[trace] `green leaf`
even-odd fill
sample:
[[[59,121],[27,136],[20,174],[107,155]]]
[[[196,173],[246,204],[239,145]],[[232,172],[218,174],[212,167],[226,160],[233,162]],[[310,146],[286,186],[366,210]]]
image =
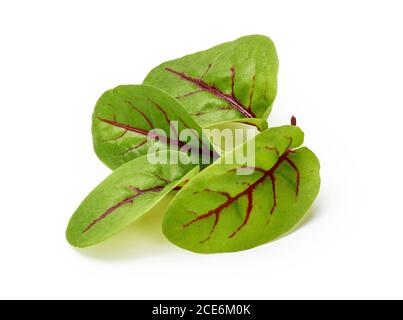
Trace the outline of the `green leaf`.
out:
[[[147,212],[167,194],[177,186],[193,177],[198,171],[198,167],[190,164],[186,165],[180,164],[150,164],[146,155],[133,160],[121,166],[111,174],[92,191],[84,200],[70,219],[66,233],[67,240],[74,246],[81,247],[86,247],[96,244],[112,236],[136,220]],[[159,153],[167,158],[180,156],[178,152],[164,150]],[[180,155],[187,157],[184,153]]]
[[[189,140],[189,144],[198,150],[195,161],[201,164],[208,164],[210,156],[214,159],[218,157],[201,128],[186,111],[179,102],[159,89],[146,85],[122,85],[104,93],[97,102],[93,115],[92,129],[94,149],[99,159],[112,169],[114,169],[131,160],[146,154],[151,148],[181,150]],[[184,129],[188,129],[188,133],[193,137],[180,137]],[[153,133],[155,129],[162,130],[163,135]],[[176,127],[172,121],[177,121]]]
[[[247,150],[246,143],[228,153],[199,174],[179,192],[169,206],[163,222],[163,231],[167,238],[176,245],[191,251],[203,253],[212,253],[245,250],[273,240],[291,231],[307,212],[318,193],[320,185],[319,162],[315,155],[308,149],[301,146],[303,142],[303,133],[297,126],[285,126],[268,129],[255,137],[256,156],[253,168],[238,163],[227,164],[236,152]],[[253,169],[253,173],[249,175],[240,175],[236,173],[245,173]]]
[[[181,101],[186,109],[197,121],[203,127],[219,122],[244,118],[267,118],[276,95],[277,85],[278,60],[274,44],[269,38],[261,35],[250,35],[216,46],[208,50],[189,55],[182,58],[166,62],[155,68],[145,78],[144,83],[153,85],[162,89],[177,99]]]
[[[263,131],[267,129],[268,129],[268,124],[267,120],[262,119],[258,118],[241,118],[243,119],[229,120],[219,122],[203,127],[207,129],[218,127],[221,126],[226,126],[239,123],[240,124],[250,125],[256,127],[259,131]]]
[[[241,121],[227,121],[225,122],[218,123],[208,128],[205,128],[204,130],[212,144],[223,154],[232,150],[238,146],[242,144],[251,139],[259,133],[259,129],[254,125]],[[261,119],[255,118],[253,119],[247,119],[249,120],[263,120]],[[256,121],[255,124],[259,124],[260,123]],[[262,121],[260,124],[264,124]]]

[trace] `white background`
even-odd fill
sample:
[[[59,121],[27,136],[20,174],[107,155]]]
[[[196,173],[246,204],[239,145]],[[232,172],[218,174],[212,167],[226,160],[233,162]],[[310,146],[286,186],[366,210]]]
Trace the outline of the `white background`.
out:
[[[403,6],[401,1],[216,1],[99,1],[0,1],[0,129],[1,133],[0,220],[0,298],[169,298],[174,299],[197,298],[403,298],[403,176],[402,172],[403,74]],[[309,219],[294,233],[278,241],[244,252],[216,255],[198,255],[176,248],[163,238],[160,228],[162,213],[161,207],[113,239],[90,249],[76,250],[65,241],[64,234],[68,219],[85,195],[110,172],[96,157],[92,149],[90,126],[93,107],[101,92],[120,84],[139,83],[151,68],[162,62],[252,33],[268,34],[276,44],[280,60],[279,91],[270,120],[272,125],[286,124],[293,113],[306,134],[306,144],[316,152],[322,162],[322,188]]]

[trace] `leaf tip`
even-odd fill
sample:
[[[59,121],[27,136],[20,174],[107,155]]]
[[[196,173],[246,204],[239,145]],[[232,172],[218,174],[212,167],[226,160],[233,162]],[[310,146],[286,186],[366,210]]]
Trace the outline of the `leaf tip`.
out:
[[[291,120],[291,124],[292,126],[296,126],[297,124],[297,120],[295,116],[293,115],[292,114]]]

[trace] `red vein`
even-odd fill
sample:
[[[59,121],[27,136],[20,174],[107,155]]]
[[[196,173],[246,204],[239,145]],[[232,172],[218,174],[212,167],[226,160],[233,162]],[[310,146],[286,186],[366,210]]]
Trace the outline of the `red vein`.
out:
[[[274,151],[279,159],[280,156],[279,152],[277,148],[273,147],[266,146],[265,149],[267,150]]]
[[[181,119],[179,119],[179,120],[185,128],[186,129],[188,129],[197,140],[198,140],[202,147],[202,153],[205,154],[207,153],[210,157],[214,160],[218,159],[220,156],[213,148],[212,146],[210,149],[210,147],[206,142],[202,140],[195,129],[191,128]]]
[[[116,137],[113,138],[108,140],[105,140],[105,142],[115,141],[123,137],[128,131],[129,130],[124,130],[123,132]]]
[[[156,134],[156,133],[146,130],[132,127],[128,125],[117,122],[114,115],[114,121],[98,117],[96,118],[101,121],[120,128],[146,136],[148,136],[154,139],[157,139],[169,145],[176,145],[180,148],[186,145],[186,143],[177,139],[171,139],[165,136]],[[206,154],[214,160],[216,160],[220,155],[212,148],[210,149],[208,145],[201,140],[193,129],[188,127],[181,119],[179,119],[184,125],[187,129],[191,130],[192,134],[196,136],[201,144],[201,153]]]
[[[182,189],[184,185],[186,185],[189,181],[189,179],[185,179],[187,180],[183,181],[181,185],[179,186],[174,187],[172,190],[174,191],[178,191]],[[194,213],[195,215],[197,214],[195,213]]]
[[[231,197],[229,193],[228,192],[220,191],[219,191],[208,189],[203,190],[206,192],[216,193],[221,195],[227,198],[228,199],[232,198]]]
[[[208,237],[201,241],[199,242],[202,243],[203,243],[209,240],[211,237],[215,229],[218,224],[220,216],[219,214],[215,214],[215,217],[213,226],[208,236]]]
[[[147,100],[152,103],[159,111],[163,116],[166,122],[172,131],[175,135],[175,139],[179,139],[179,136],[177,128],[174,126],[169,118],[167,113],[160,105],[153,101],[149,99]]]
[[[165,70],[188,82],[192,83],[201,89],[212,94],[221,99],[229,103],[233,108],[237,110],[246,117],[250,118],[254,118],[256,116],[252,112],[247,110],[236,98],[234,92],[235,73],[235,69],[231,66],[231,84],[232,92],[231,94],[227,94],[223,92],[217,88],[213,85],[208,84],[200,78],[193,77],[188,75],[183,72],[179,72],[172,69],[173,68],[166,67]]]
[[[131,147],[121,154],[123,154],[123,155],[128,153],[134,150],[139,148],[144,145],[149,141],[145,140]]]
[[[248,187],[234,196],[230,196],[228,193],[206,189],[202,191],[213,192],[226,196],[227,200],[217,207],[205,213],[200,215],[188,222],[182,225],[183,229],[193,224],[214,215],[214,223],[207,238],[199,242],[202,243],[210,239],[219,221],[219,216],[223,210],[229,207],[243,196],[247,196],[248,203],[244,219],[240,226],[232,233],[230,234],[229,238],[233,238],[242,228],[246,226],[250,218],[251,213],[253,209],[253,193],[256,187],[264,182],[268,177],[271,181],[273,197],[273,204],[270,212],[270,216],[273,215],[277,207],[277,197],[275,173],[282,163],[286,162],[290,164],[293,169],[297,172],[296,191],[297,197],[299,192],[300,178],[300,174],[299,170],[293,161],[288,158],[289,154],[293,153],[296,151],[286,149],[288,150],[282,155],[271,169],[267,170],[261,169],[263,168],[254,167],[255,170],[262,173],[261,177],[253,183],[248,185]],[[250,169],[253,167],[241,167],[245,169]],[[270,150],[275,150],[275,148],[267,148]],[[233,169],[228,172],[236,171]]]
[[[254,93],[255,87],[255,82],[256,76],[253,76],[253,80],[251,92],[249,97],[249,101],[248,110],[251,110],[252,101]]]
[[[298,168],[294,162],[288,158],[286,158],[287,163],[295,170],[296,174],[296,194],[298,197],[300,185],[300,172]]]
[[[145,120],[151,129],[152,128],[153,128],[152,122],[151,121],[149,117],[141,110],[135,106],[134,105],[131,101],[124,101],[130,106],[139,113],[141,114],[141,115]]]
[[[235,96],[234,91],[235,93],[235,70],[233,66],[230,69],[231,85],[231,92],[233,97]]]
[[[248,222],[253,208],[253,193],[251,192],[247,194],[248,200],[248,205],[246,211],[245,217],[243,222],[242,223],[229,237],[230,238],[234,237]]]
[[[176,99],[180,99],[191,96],[198,93],[205,91],[201,89],[200,90],[196,90],[188,93],[186,94],[180,95],[175,97]]]
[[[98,223],[106,218],[116,210],[121,207],[127,204],[132,203],[134,199],[148,192],[156,192],[160,191],[165,187],[161,186],[151,188],[142,190],[143,189],[136,188],[132,188],[133,191],[135,191],[135,194],[126,198],[109,208],[102,214],[97,218],[92,221],[83,231],[84,234],[88,231]]]
[[[170,124],[170,120],[167,113],[160,105],[153,101],[149,99],[147,100],[154,105],[162,114],[165,120],[168,124],[168,125]]]
[[[162,181],[167,185],[172,182],[171,180],[167,179],[162,176],[158,174],[153,174],[151,175],[158,179]]]
[[[97,118],[101,121],[117,127],[146,136],[150,136],[150,137],[155,139],[158,138],[158,140],[162,141],[167,144],[172,144],[177,145],[180,147],[184,146],[184,143],[180,141],[174,140],[171,139],[162,135],[159,135],[150,131],[132,127],[128,125],[120,123],[115,120],[113,121],[106,119],[98,117]]]
[[[232,110],[233,108],[229,106],[223,106],[221,107],[217,107],[216,109],[212,110],[205,111],[201,111],[190,113],[192,115],[196,116],[200,116],[213,112],[219,111]]]
[[[210,70],[212,66],[212,64],[209,64],[203,75],[202,74],[201,79],[203,79],[207,74]]]
[[[183,126],[187,129],[191,130],[192,134],[196,137],[202,146],[202,153],[204,154],[208,153],[212,158],[214,160],[216,160],[219,156],[210,146],[203,142],[200,138],[196,132],[194,132],[194,129],[190,128],[183,120],[179,118],[177,122],[182,122]],[[167,112],[160,106],[155,102],[151,100],[149,100],[155,107],[159,109],[159,110],[163,115],[171,130],[172,130],[176,137],[176,139],[179,139],[179,134],[177,128],[173,125],[168,116]],[[183,143],[182,146],[184,145]]]
[[[232,196],[229,198],[223,203],[214,209],[211,210],[206,213],[199,216],[190,221],[182,226],[184,228],[189,226],[194,223],[207,218],[214,215],[215,217],[214,224],[208,237],[208,238],[200,242],[204,242],[211,238],[211,236],[213,233],[218,223],[219,216],[222,211],[230,206],[240,198],[243,196],[253,192],[257,185],[261,184],[266,178],[266,175],[264,175],[244,190],[236,195],[237,196]]]
[[[270,216],[273,215],[274,212],[277,206],[277,201],[276,184],[276,179],[274,175],[274,174],[270,175],[269,176],[271,180],[272,185],[273,203],[270,213]]]

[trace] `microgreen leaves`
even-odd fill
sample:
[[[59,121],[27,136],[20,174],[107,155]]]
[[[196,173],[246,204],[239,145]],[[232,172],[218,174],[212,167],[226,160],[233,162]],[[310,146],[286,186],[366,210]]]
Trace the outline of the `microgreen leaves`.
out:
[[[146,154],[152,149],[158,150],[167,149],[180,150],[186,143],[190,135],[198,138],[189,145],[199,150],[196,161],[201,164],[208,163],[218,157],[218,155],[208,141],[201,128],[183,108],[180,103],[170,96],[157,88],[145,85],[127,85],[117,87],[104,93],[98,101],[93,114],[93,122],[92,129],[95,153],[110,169],[115,169],[126,162]],[[189,135],[181,134],[186,128]]]
[[[97,102],[93,115],[92,132],[95,152],[106,165],[115,171],[87,196],[71,218],[66,233],[69,242],[76,247],[88,247],[109,238],[143,215],[171,191],[179,190],[169,206],[163,221],[163,232],[172,243],[191,251],[203,253],[212,253],[245,250],[273,240],[291,231],[307,212],[319,192],[320,182],[318,158],[307,148],[302,146],[304,136],[293,117],[290,125],[268,129],[267,119],[276,94],[278,61],[274,44],[266,37],[254,34],[178,59],[164,63],[152,70],[141,85],[124,85],[105,92]],[[228,152],[221,151],[209,141],[209,129],[236,122],[253,125],[260,131],[258,135]]]
[[[287,126],[268,129],[255,137],[256,153],[256,166],[246,167],[237,163],[225,164],[227,159],[232,157],[235,150],[225,155],[198,175],[180,191],[171,203],[164,218],[163,230],[168,239],[179,246],[192,251],[208,253],[215,252],[236,251],[250,248],[275,239],[291,230],[300,220],[311,205],[319,190],[319,162],[313,153],[307,148],[299,148],[303,140],[303,134],[298,127]],[[249,175],[238,175],[239,170],[252,171]],[[245,144],[237,148],[245,148]]]
[[[267,118],[276,95],[277,87],[278,57],[273,42],[267,37],[259,35],[241,37],[234,41],[225,43],[214,47],[208,50],[192,54],[179,59],[166,62],[153,69],[145,78],[144,83],[158,87],[164,90],[180,101],[186,109],[200,125],[205,126],[227,120],[235,120],[243,118]]]
[[[198,172],[198,168],[193,165],[174,164],[162,164],[154,165],[150,164],[146,156],[142,156],[121,166],[95,188],[84,200],[71,218],[67,231],[67,238],[70,243],[79,247],[85,247],[95,244],[108,238],[139,218],[155,205],[168,193],[183,182],[192,177]],[[162,151],[170,156],[175,155],[173,151]]]

